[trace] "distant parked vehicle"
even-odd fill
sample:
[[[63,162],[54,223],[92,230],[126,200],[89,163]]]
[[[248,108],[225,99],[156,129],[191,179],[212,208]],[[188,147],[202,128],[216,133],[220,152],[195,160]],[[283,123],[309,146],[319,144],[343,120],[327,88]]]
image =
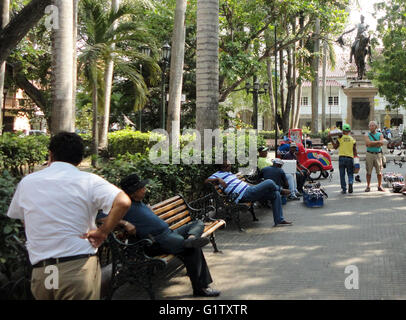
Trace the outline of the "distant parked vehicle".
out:
[[[47,134],[43,131],[39,130],[29,130],[28,133],[28,135],[45,135]]]

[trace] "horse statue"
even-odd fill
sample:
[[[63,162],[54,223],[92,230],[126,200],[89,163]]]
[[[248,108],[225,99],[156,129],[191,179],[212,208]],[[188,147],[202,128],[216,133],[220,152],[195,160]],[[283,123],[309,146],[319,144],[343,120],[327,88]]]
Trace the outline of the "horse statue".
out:
[[[364,23],[365,17],[361,14],[361,22],[354,28],[350,30],[343,33],[336,41],[343,47],[344,43],[343,36],[348,33],[353,32],[351,31],[357,30],[357,34],[355,40],[351,46],[350,63],[352,63],[352,57],[354,56],[357,68],[358,74],[358,80],[362,80],[365,76],[365,58],[368,53],[370,62],[371,60],[371,52],[370,39],[370,35],[368,35],[367,30],[369,26]]]
[[[366,55],[369,55],[369,60],[371,60],[370,36],[366,37],[360,37],[353,47],[351,48],[350,63],[352,63],[352,57],[354,56],[355,63],[357,67],[358,79],[358,80],[362,80],[365,77],[366,73],[365,74],[366,66],[365,61]]]

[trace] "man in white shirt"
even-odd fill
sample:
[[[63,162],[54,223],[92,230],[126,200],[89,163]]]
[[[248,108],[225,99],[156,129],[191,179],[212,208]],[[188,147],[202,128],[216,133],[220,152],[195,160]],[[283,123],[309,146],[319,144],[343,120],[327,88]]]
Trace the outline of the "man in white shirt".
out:
[[[82,160],[84,152],[83,140],[75,133],[62,132],[51,138],[49,149],[49,167],[24,177],[20,182],[14,195],[7,214],[11,218],[20,219],[24,221],[28,253],[33,269],[31,281],[31,289],[35,299],[99,299],[101,278],[100,267],[96,254],[98,248],[131,206],[130,198],[121,190],[95,174],[80,171],[77,167]],[[95,218],[99,209],[109,213],[108,220],[98,229],[95,224]]]

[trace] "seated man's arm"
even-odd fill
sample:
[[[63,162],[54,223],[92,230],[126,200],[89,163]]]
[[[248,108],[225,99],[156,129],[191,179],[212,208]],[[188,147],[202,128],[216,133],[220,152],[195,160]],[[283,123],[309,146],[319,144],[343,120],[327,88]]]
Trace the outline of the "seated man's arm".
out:
[[[209,178],[205,180],[205,183],[212,183],[219,184],[224,188],[228,187],[227,186],[227,185],[223,179],[219,178]]]
[[[123,227],[127,233],[128,233],[131,235],[135,235],[136,233],[136,229],[134,225],[128,221],[126,220],[121,219],[117,224],[117,226]],[[103,217],[97,218],[96,222],[102,224],[106,221],[107,217],[107,215],[106,215]]]
[[[100,246],[107,237],[109,233],[113,230],[118,223],[127,212],[131,205],[131,201],[129,197],[122,191],[117,194],[115,198],[111,209],[103,224],[97,229],[91,230],[87,233],[83,235],[83,238],[87,238],[92,245],[92,246],[96,248]]]

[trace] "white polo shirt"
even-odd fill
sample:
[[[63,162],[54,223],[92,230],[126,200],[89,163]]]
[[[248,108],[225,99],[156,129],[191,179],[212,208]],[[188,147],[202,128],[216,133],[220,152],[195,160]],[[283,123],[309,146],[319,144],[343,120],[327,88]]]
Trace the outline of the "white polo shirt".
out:
[[[27,247],[31,264],[35,264],[44,259],[96,253],[97,249],[91,246],[88,240],[79,238],[89,230],[96,229],[95,218],[99,209],[109,213],[116,195],[122,190],[97,175],[81,171],[77,167],[65,162],[53,162],[50,166],[40,171],[31,174],[23,178],[18,185],[7,214],[11,218],[24,220],[27,240]]]

